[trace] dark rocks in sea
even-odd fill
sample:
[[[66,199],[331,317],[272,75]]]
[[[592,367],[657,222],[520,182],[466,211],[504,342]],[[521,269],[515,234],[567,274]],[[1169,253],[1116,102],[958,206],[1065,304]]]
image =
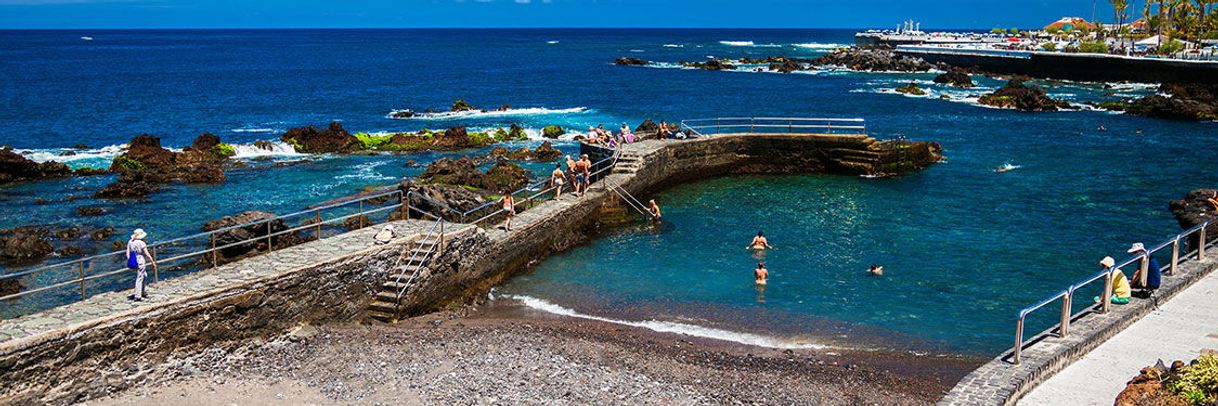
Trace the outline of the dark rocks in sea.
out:
[[[2,149],[0,153],[0,184],[18,181],[63,177],[72,175],[73,171],[65,164],[53,161],[39,163],[31,160],[9,149]]]
[[[22,290],[23,286],[21,285],[20,281],[14,278],[8,279],[0,279],[0,296],[5,296],[14,294],[18,293]]]
[[[820,57],[811,63],[816,66],[839,66],[859,71],[886,71],[909,72],[924,72],[942,66],[929,63],[920,58],[897,55],[892,47],[880,46],[856,46],[836,50]]]
[[[926,94],[915,82],[911,82],[906,85],[901,87],[896,88],[895,91],[899,93],[913,95],[921,96]]]
[[[1203,188],[1190,191],[1183,199],[1170,201],[1168,207],[1173,216],[1177,221],[1181,229],[1188,229],[1214,219],[1218,214],[1218,210],[1209,202],[1209,198],[1218,201],[1218,189]],[[1213,241],[1213,238],[1218,238],[1218,224],[1207,228],[1207,240]]]
[[[641,59],[632,57],[619,57],[613,62],[615,65],[634,66],[642,66],[650,64],[652,62],[645,60]]]
[[[203,231],[213,231],[236,226],[242,226],[216,233],[214,246],[221,247],[233,245],[219,250],[224,260],[232,260],[267,248],[267,235],[276,234],[269,238],[275,249],[298,244],[304,240],[294,233],[281,233],[289,228],[282,219],[266,221],[255,224],[251,223],[276,217],[271,213],[256,211],[246,211],[233,216],[225,216],[219,219],[206,222],[203,226]],[[240,242],[254,240],[244,243]]]
[[[191,146],[184,148],[182,152],[175,152],[162,147],[159,138],[148,135],[137,136],[130,142],[127,150],[112,161],[110,172],[120,173],[118,179],[98,192],[93,196],[101,198],[136,198],[145,197],[157,189],[163,184],[175,181],[208,184],[226,182],[226,176],[223,169],[230,155],[231,147],[221,143],[218,136],[206,133],[196,138]]]
[[[471,105],[467,102],[459,99],[455,101],[449,111],[455,112],[470,111],[475,111],[479,109]]]
[[[433,201],[461,212],[469,211],[489,201],[484,195],[462,186],[441,184],[420,183],[411,181],[399,183],[398,188],[407,196],[411,206],[426,213],[444,213],[448,215],[454,215],[459,213],[446,213],[442,206],[436,205]],[[397,220],[409,218],[419,218],[423,215],[417,211],[411,211],[407,214],[407,209],[404,207],[392,213],[391,220]],[[425,195],[426,199],[411,194]],[[450,216],[449,219],[456,219]]]
[[[946,72],[937,76],[933,79],[934,83],[950,85],[954,87],[969,88],[975,86],[967,70],[953,67]]]
[[[515,191],[529,182],[528,171],[515,164],[501,160],[488,169],[485,173],[477,169],[474,161],[465,157],[457,159],[442,158],[434,162],[418,177],[422,184],[438,184],[456,186],[464,186],[472,188],[486,190],[492,193],[497,193],[508,187]]]
[[[361,149],[362,143],[355,137],[347,132],[338,121],[329,124],[326,129],[320,130],[314,126],[309,126],[290,129],[280,137],[282,141],[291,144],[298,153],[349,153]]]
[[[979,99],[980,104],[1002,108],[1011,108],[1023,111],[1056,111],[1060,109],[1075,109],[1066,102],[1048,97],[1045,90],[1039,87],[1026,85],[1025,78],[1013,78],[1001,88],[992,93],[982,95]]]
[[[724,60],[716,59],[712,58],[704,62],[688,62],[682,61],[681,65],[692,68],[715,71],[722,70],[733,70],[737,67]]]
[[[566,133],[564,129],[560,126],[554,125],[547,125],[542,130],[542,137],[549,139],[556,139],[560,137]]]
[[[559,159],[563,156],[562,152],[554,148],[552,144],[548,141],[545,141],[533,151],[533,159],[537,161],[551,161]]]
[[[432,148],[438,150],[454,150],[484,146],[471,138],[465,127],[454,127],[446,130],[441,134],[433,136],[431,144]]]
[[[1207,84],[1163,83],[1159,89],[1159,94],[1152,94],[1132,102],[1111,102],[1101,103],[1100,106],[1109,110],[1124,111],[1131,114],[1155,118],[1183,120],[1208,121],[1218,120],[1218,84]]]
[[[45,236],[38,233],[21,230],[13,230],[6,236],[0,238],[0,260],[7,262],[25,262],[39,260],[48,257],[54,250],[51,244]]]
[[[99,216],[106,213],[108,209],[101,207],[80,206],[82,207],[78,207],[73,211],[79,216]]]

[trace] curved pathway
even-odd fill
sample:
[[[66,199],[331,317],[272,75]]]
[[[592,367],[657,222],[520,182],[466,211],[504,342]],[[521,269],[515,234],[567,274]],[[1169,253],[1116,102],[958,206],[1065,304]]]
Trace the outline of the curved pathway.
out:
[[[1188,361],[1197,357],[1203,348],[1218,349],[1218,272],[1213,272],[1178,294],[1149,314],[1114,336],[1063,370],[1039,385],[1020,401],[1019,405],[1112,405],[1118,394],[1124,389],[1126,382],[1138,374],[1141,368],[1152,365],[1160,358],[1168,365],[1174,360]]]

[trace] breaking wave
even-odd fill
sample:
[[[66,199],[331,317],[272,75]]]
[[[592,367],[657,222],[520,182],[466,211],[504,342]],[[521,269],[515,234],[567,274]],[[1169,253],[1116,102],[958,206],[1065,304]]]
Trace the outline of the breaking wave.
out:
[[[782,47],[782,45],[778,44],[771,43],[767,44],[757,44],[753,41],[719,41],[720,44],[727,46],[750,47],[762,47],[771,48]]]
[[[663,47],[670,48],[684,48],[684,45],[680,44],[664,44]]]
[[[825,345],[797,341],[748,333],[736,332],[714,328],[682,323],[655,320],[639,321],[628,321],[588,315],[533,297],[521,295],[504,295],[503,297],[518,301],[527,307],[549,313],[565,316],[643,328],[662,333],[673,333],[732,342],[761,347],[784,349],[824,349],[833,347]]]
[[[549,115],[562,114],[575,114],[588,112],[590,109],[583,107],[578,107],[562,109],[551,109],[539,107],[537,108],[529,108],[509,109],[500,111],[490,110],[485,111],[477,110],[450,112],[430,112],[417,113],[412,117],[395,118],[394,114],[410,110],[393,110],[385,117],[395,119],[412,120],[449,120],[506,117],[523,116]]]
[[[843,47],[845,46],[841,44],[831,43],[797,43],[791,45],[797,48],[829,50]]]
[[[239,159],[247,159],[261,157],[288,156],[301,156],[308,155],[296,152],[294,147],[281,141],[274,141],[269,143],[270,148],[266,149],[250,144],[234,144],[233,146],[236,153],[232,158]]]

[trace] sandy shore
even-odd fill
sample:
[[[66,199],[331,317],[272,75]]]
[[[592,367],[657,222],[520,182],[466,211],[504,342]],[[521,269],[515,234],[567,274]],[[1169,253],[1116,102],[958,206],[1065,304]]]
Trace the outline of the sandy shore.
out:
[[[929,357],[865,351],[847,352],[767,349],[572,318],[551,316],[516,306],[492,306],[426,316],[391,325],[374,323],[307,326],[268,340],[218,347],[156,366],[144,385],[87,404],[114,405],[350,404],[704,404],[933,404],[980,360]]]

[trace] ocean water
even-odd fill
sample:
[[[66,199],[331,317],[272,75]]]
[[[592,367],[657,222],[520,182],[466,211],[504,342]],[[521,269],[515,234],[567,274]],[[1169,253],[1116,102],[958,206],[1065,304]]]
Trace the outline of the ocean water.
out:
[[[1166,203],[1197,187],[1212,187],[1218,179],[1209,149],[1218,133],[1218,124],[1162,121],[1094,111],[1026,113],[977,107],[975,96],[1002,83],[977,77],[980,89],[952,89],[931,84],[934,74],[863,73],[832,69],[798,73],[712,72],[679,68],[678,61],[713,57],[816,56],[852,40],[850,30],[188,30],[184,31],[0,31],[0,124],[0,141],[37,160],[62,159],[74,166],[103,167],[135,134],[159,135],[167,147],[180,148],[205,131],[238,145],[249,167],[230,170],[224,185],[172,185],[143,201],[98,201],[88,196],[113,179],[107,176],[15,184],[0,187],[0,228],[37,224],[117,227],[122,235],[135,226],[149,229],[153,240],[198,232],[203,221],[252,209],[283,213],[415,176],[430,160],[480,151],[347,157],[264,153],[243,145],[276,138],[287,128],[339,120],[351,132],[405,131],[461,125],[483,129],[519,124],[534,134],[551,123],[577,131],[599,123],[612,128],[650,118],[670,120],[724,116],[833,116],[865,118],[873,135],[939,141],[949,161],[908,177],[877,179],[835,176],[754,176],[717,178],[678,186],[653,196],[665,207],[667,222],[658,228],[640,224],[612,230],[589,244],[551,258],[498,291],[548,310],[773,345],[878,348],[950,354],[991,354],[1009,345],[1017,310],[1093,272],[1095,262],[1104,255],[1120,257],[1129,241],[1159,241],[1177,232]],[[1054,95],[1078,104],[1146,94],[1155,87],[1038,81]],[[458,98],[488,109],[510,103],[510,112],[402,120],[386,117],[394,109],[444,109]],[[779,248],[765,255],[773,279],[763,292],[752,286],[751,271],[758,259],[742,248],[759,229]],[[913,81],[930,91],[926,97],[907,97],[890,90]],[[620,55],[658,61],[648,68],[611,65]],[[77,217],[76,206],[105,206],[113,211],[101,217]],[[878,279],[862,273],[871,262],[883,264],[888,274]],[[79,143],[90,147],[72,157],[57,156]],[[1007,163],[1019,168],[1001,175],[992,170]],[[117,279],[100,287],[116,290],[127,282]],[[1046,312],[1033,326],[1046,326],[1053,312]],[[6,273],[35,264],[4,264]],[[69,293],[24,308],[45,307]],[[575,151],[571,141],[559,141],[558,148]]]

